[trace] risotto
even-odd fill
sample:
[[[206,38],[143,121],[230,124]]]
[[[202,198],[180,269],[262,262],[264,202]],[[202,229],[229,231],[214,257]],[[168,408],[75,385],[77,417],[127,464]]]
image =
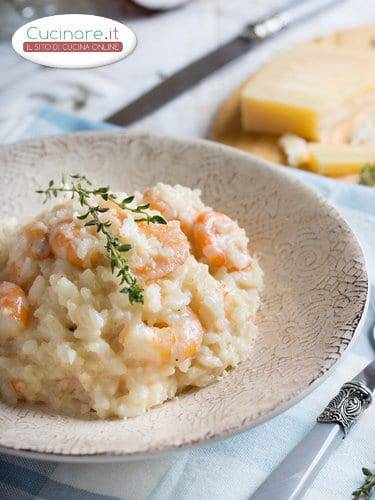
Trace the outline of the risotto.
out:
[[[262,286],[262,272],[255,257],[248,252],[248,237],[233,219],[204,205],[199,190],[159,184],[133,196],[118,193],[113,195],[102,189],[90,194],[82,201],[77,194],[60,200],[25,225],[18,225],[13,221],[6,221],[0,229],[0,396],[13,405],[19,400],[44,404],[62,413],[85,414],[93,412],[100,418],[136,416],[176,395],[186,388],[206,386],[224,375],[228,369],[247,359],[256,339],[257,328],[254,322]],[[49,196],[58,194],[49,185]]]

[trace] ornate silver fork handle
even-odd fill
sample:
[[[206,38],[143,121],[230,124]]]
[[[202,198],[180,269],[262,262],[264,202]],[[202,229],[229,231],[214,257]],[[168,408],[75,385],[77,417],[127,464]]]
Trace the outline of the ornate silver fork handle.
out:
[[[321,423],[335,423],[340,425],[344,433],[344,437],[346,436],[351,428],[358,420],[364,410],[366,410],[372,401],[372,392],[367,386],[360,382],[352,381],[343,385],[337,395],[330,402],[316,420]]]
[[[310,485],[330,455],[338,446],[372,401],[372,395],[375,389],[375,361],[368,365],[351,381],[344,384],[337,395],[333,398],[319,416],[316,424],[307,435],[276,468],[261,485],[251,498],[253,500],[297,500],[302,498]]]

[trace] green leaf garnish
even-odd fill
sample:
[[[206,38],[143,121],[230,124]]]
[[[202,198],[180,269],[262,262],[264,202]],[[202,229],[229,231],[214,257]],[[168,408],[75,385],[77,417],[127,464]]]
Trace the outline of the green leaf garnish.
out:
[[[369,469],[364,467],[361,472],[365,475],[365,479],[362,485],[352,493],[353,497],[353,500],[365,500],[370,499],[375,488],[375,472],[373,472]]]
[[[118,202],[115,194],[110,192],[110,186],[101,187],[94,189],[89,187],[93,185],[86,177],[78,174],[69,175],[71,181],[69,185],[64,175],[62,178],[62,186],[56,186],[54,180],[50,180],[46,190],[37,190],[36,192],[45,196],[44,203],[52,198],[56,198],[59,193],[71,193],[71,199],[77,197],[81,206],[86,208],[86,212],[76,217],[80,220],[90,219],[85,224],[86,227],[96,227],[97,233],[101,232],[105,236],[106,240],[105,248],[110,262],[110,267],[113,274],[117,271],[116,275],[120,281],[120,285],[127,285],[121,288],[120,293],[128,293],[130,303],[144,303],[143,289],[138,284],[136,279],[131,272],[126,258],[123,254],[127,252],[132,248],[130,244],[122,243],[113,234],[109,229],[112,226],[110,221],[103,222],[99,219],[99,215],[107,212],[110,208],[90,205],[90,198],[93,196],[99,196],[105,201],[109,200],[120,208],[134,213],[138,213],[144,216],[136,220],[137,222],[146,221],[147,223],[166,224],[165,219],[158,215],[152,215],[145,211],[149,208],[149,204],[145,204],[134,207],[129,206],[134,200],[134,196],[127,197],[120,202]]]
[[[375,186],[375,164],[370,164],[372,165],[365,165],[362,169],[360,175],[360,183],[371,187]]]

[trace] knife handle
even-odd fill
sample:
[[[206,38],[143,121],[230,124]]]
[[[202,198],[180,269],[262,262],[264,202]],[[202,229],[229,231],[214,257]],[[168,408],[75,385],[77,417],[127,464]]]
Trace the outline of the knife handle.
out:
[[[344,436],[342,429],[338,424],[322,424],[318,423],[266,479],[251,497],[251,500],[297,500],[302,498],[318,473],[325,463],[332,452],[338,447]]]
[[[291,0],[281,11],[277,11],[263,19],[257,21],[246,25],[242,33],[243,38],[259,40],[263,40],[269,38],[301,20],[317,15],[329,7],[342,2],[342,0],[311,0],[303,2],[299,0]]]
[[[298,500],[302,498],[316,476],[331,454],[338,446],[342,440],[372,402],[372,386],[363,382],[360,378],[365,377],[366,373],[375,369],[375,361],[369,365],[359,374],[358,378],[344,384],[337,395],[332,399],[317,419],[318,423],[287,456],[259,487],[251,498],[253,500]]]

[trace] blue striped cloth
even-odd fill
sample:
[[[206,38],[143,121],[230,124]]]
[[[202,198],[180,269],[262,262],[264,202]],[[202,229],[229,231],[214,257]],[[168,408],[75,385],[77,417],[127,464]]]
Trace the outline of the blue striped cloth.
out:
[[[325,404],[341,385],[363,367],[374,355],[365,331],[331,377],[304,400],[285,413],[256,428],[221,442],[134,463],[114,464],[67,464],[32,460],[0,454],[0,499],[110,499],[114,498],[129,499],[177,500],[214,499],[238,500],[248,498],[259,484],[314,424],[315,418]],[[306,495],[306,500],[340,500],[351,497],[351,491],[361,483],[361,466],[371,466],[375,460],[375,405],[366,412],[361,421],[335,455],[331,458]],[[349,185],[322,178],[301,171],[287,170],[290,174],[298,177],[320,192],[335,204],[360,240],[368,260],[371,284],[375,284],[375,191],[362,186]],[[17,136],[21,139],[70,131],[110,129],[109,125],[89,121],[57,112],[51,109],[42,109],[26,118]],[[375,318],[374,301],[370,305],[369,317]]]

